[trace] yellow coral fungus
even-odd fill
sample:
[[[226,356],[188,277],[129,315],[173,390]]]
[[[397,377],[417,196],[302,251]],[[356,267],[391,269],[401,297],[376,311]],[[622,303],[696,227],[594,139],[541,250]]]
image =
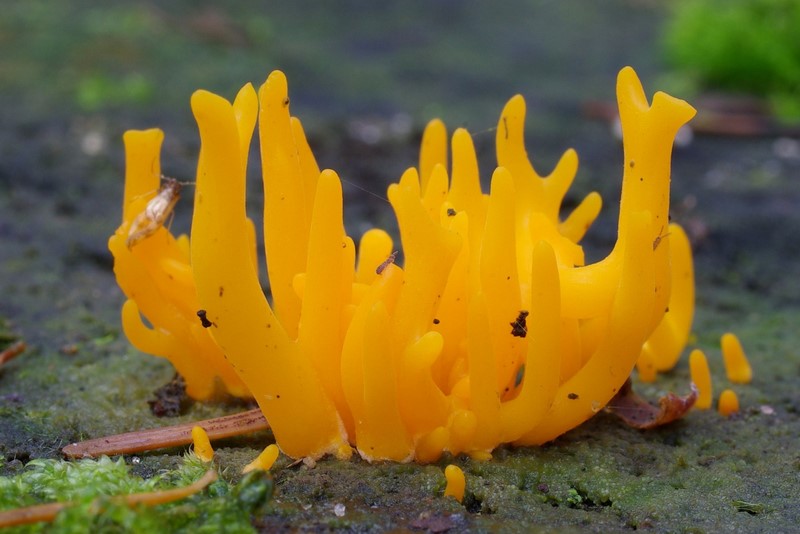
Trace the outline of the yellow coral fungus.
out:
[[[446,487],[444,493],[445,497],[450,496],[456,499],[459,503],[463,501],[464,493],[465,493],[466,481],[464,473],[458,466],[452,464],[445,467]]]
[[[700,349],[694,349],[689,356],[689,364],[692,381],[696,386],[698,390],[698,397],[695,403],[695,407],[699,409],[710,409],[712,404],[713,389],[710,371],[705,354]]]
[[[728,332],[721,337],[721,348],[727,376],[731,382],[741,384],[747,384],[751,382],[752,378],[752,369],[746,356],[743,348],[738,338],[735,334]]]
[[[404,264],[387,261],[395,247],[386,231],[369,230],[356,246],[343,226],[341,181],[332,170],[319,171],[298,119],[290,116],[287,82],[282,72],[273,72],[258,92],[246,85],[232,103],[203,90],[192,95],[192,106],[201,137],[191,237],[174,237],[161,227],[128,248],[125,243],[133,221],[157,191],[159,130],[126,134],[128,165],[123,223],[110,241],[118,281],[128,297],[122,313],[127,336],[142,350],[170,358],[185,377],[195,398],[210,395],[216,376],[232,392],[241,394],[244,384],[269,421],[280,449],[291,457],[349,456],[353,446],[366,460],[435,461],[446,451],[485,458],[498,444],[543,444],[583,422],[602,409],[622,386],[639,358],[655,371],[671,368],[688,338],[694,303],[691,253],[684,233],[668,220],[671,147],[677,130],[695,114],[688,103],[657,92],[650,106],[634,70],[625,67],[618,76],[617,94],[623,131],[625,162],[616,246],[604,260],[587,265],[579,242],[601,209],[600,196],[590,193],[571,214],[563,216],[560,205],[578,169],[575,151],[567,151],[550,176],[541,177],[529,162],[524,143],[525,102],[520,95],[511,99],[501,114],[496,139],[498,165],[488,195],[481,191],[476,154],[469,133],[455,130],[448,155],[446,129],[440,121],[431,122],[423,138],[419,169],[409,169],[387,192],[400,226]],[[272,301],[260,289],[253,228],[245,212],[245,173],[252,132],[258,121],[265,195],[263,231]]]
[[[726,389],[721,394],[718,401],[718,410],[721,415],[727,417],[739,411],[740,406],[737,394],[732,389]]]
[[[270,444],[251,462],[244,467],[242,471],[243,474],[255,470],[261,470],[266,471],[270,470],[272,466],[279,456],[279,448],[274,444]]]
[[[204,462],[210,462],[213,460],[214,452],[208,435],[204,428],[200,426],[194,426],[191,433],[194,448],[194,452],[198,458]]]
[[[147,209],[149,202],[159,194],[160,163],[159,154],[163,133],[156,129],[142,131],[128,131],[124,136],[126,155],[126,174],[123,207],[123,223],[109,240],[109,247],[115,259],[114,268],[118,283],[128,299],[122,308],[122,323],[124,332],[133,345],[145,352],[168,358],[185,379],[189,396],[204,400],[214,394],[216,377],[220,378],[230,393],[240,396],[247,396],[248,392],[232,367],[225,362],[223,353],[197,319],[198,304],[189,257],[189,239],[185,236],[174,238],[166,228],[154,226],[148,234],[131,241],[131,228]],[[142,320],[142,314],[153,327],[148,327]]]

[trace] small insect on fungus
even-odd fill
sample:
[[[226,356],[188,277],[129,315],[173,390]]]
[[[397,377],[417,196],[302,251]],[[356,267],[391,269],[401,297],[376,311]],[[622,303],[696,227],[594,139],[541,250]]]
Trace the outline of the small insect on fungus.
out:
[[[379,265],[376,269],[376,274],[380,275],[388,266],[394,262],[398,254],[398,251],[395,251],[389,255],[386,260]]]
[[[173,210],[180,197],[182,183],[172,178],[166,178],[156,195],[150,200],[143,211],[137,215],[130,227],[126,244],[129,250],[139,242],[156,232],[164,223]]]
[[[527,334],[527,330],[526,319],[530,312],[521,309],[516,319],[512,322],[510,324],[512,328],[511,332],[512,336],[518,337],[525,338]]]
[[[661,229],[659,232],[659,234],[655,239],[653,243],[653,252],[657,249],[660,244],[662,240],[670,235],[670,232],[665,233],[661,233],[663,232],[663,225]]]

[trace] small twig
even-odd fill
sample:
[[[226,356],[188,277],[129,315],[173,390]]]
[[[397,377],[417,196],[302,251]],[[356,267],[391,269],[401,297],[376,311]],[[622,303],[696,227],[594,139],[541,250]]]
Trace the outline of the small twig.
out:
[[[114,455],[134,453],[164,448],[186,445],[192,442],[192,427],[200,426],[206,431],[211,441],[268,429],[269,425],[259,408],[236,414],[195,422],[186,423],[173,426],[126,433],[74,443],[63,448],[61,453],[70,458],[97,457],[103,455]]]
[[[218,478],[214,470],[210,469],[198,481],[183,487],[174,489],[114,496],[110,497],[110,502],[117,504],[122,504],[133,507],[139,504],[150,506],[167,503],[182,499],[201,491]],[[60,511],[77,503],[69,501],[37,505],[9,510],[0,512],[0,528],[46,521],[53,521]],[[103,511],[103,498],[99,498],[92,502],[92,512],[99,513]]]
[[[0,367],[20,354],[26,350],[27,346],[24,341],[19,341],[4,349],[0,354]]]

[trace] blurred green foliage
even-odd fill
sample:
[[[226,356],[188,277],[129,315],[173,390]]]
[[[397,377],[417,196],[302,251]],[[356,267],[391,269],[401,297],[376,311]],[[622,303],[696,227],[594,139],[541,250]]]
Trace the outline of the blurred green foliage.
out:
[[[90,110],[98,109],[111,104],[127,104],[148,102],[154,93],[154,86],[149,80],[140,74],[134,73],[126,76],[120,80],[114,79],[99,73],[82,79],[77,83],[76,98],[82,108]]]
[[[704,89],[719,89],[747,93],[767,98],[778,116],[789,119],[800,118],[800,18],[800,3],[796,0],[683,0],[675,3],[673,14],[665,32],[665,48],[668,59]]]

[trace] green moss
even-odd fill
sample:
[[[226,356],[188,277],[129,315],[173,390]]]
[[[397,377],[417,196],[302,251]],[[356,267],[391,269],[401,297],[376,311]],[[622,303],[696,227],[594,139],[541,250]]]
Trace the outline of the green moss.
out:
[[[37,532],[45,530],[52,532],[219,532],[248,533],[253,531],[250,521],[250,515],[265,505],[272,493],[272,480],[263,473],[254,473],[245,477],[235,486],[221,479],[211,485],[202,493],[177,502],[151,507],[140,506],[133,508],[108,500],[109,496],[164,490],[188,485],[201,477],[209,467],[193,455],[186,455],[180,465],[150,478],[144,478],[131,474],[130,466],[122,459],[114,460],[107,458],[69,462],[54,460],[34,460],[28,463],[20,474],[0,478],[0,510],[42,503],[70,501],[76,504],[60,512],[52,526],[38,524],[17,528],[17,532]]]

